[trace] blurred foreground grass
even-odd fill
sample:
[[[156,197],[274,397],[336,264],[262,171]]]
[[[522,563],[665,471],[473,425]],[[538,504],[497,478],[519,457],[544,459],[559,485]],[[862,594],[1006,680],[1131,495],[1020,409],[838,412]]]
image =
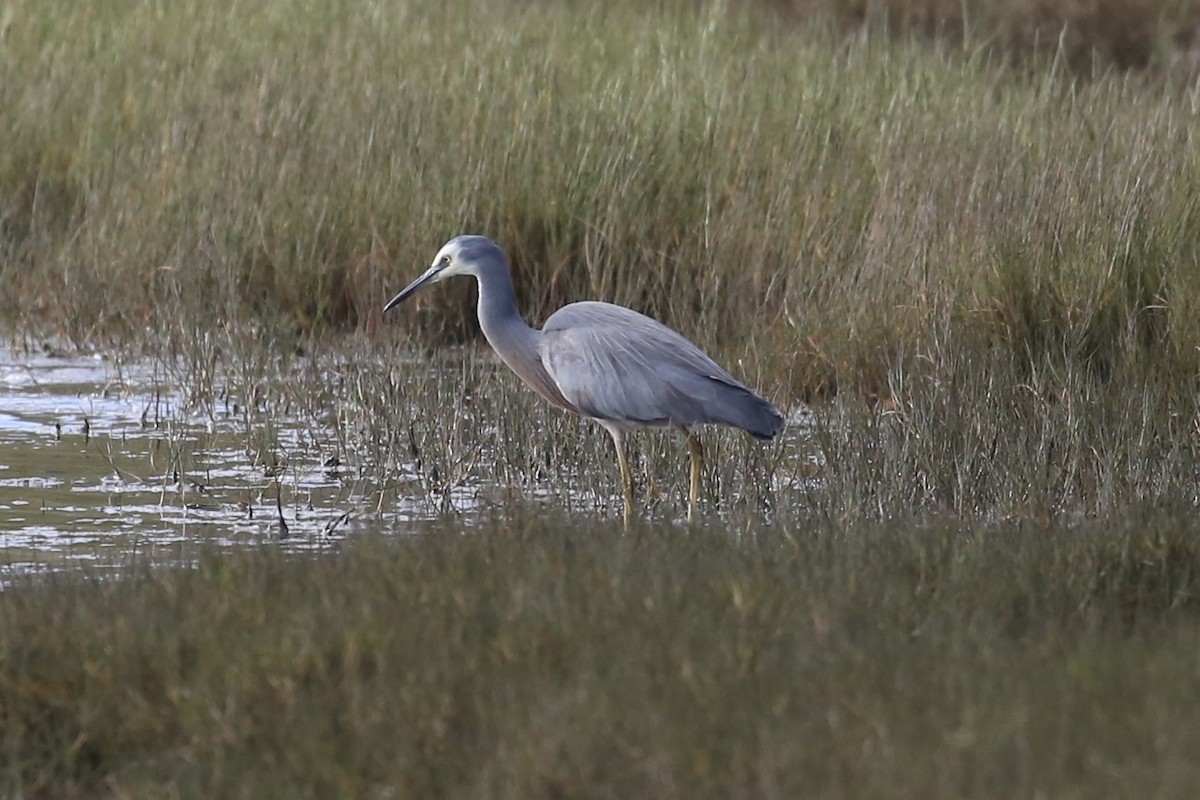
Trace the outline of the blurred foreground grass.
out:
[[[365,537],[342,545],[338,557],[287,556],[272,548],[206,553],[193,568],[166,568],[132,559],[122,577],[70,574],[20,580],[0,594],[0,785],[9,796],[434,797],[1013,797],[1189,797],[1200,777],[1200,661],[1200,532],[1192,516],[1142,509],[1142,513],[1069,528],[904,522],[857,526],[817,523],[791,529],[750,524],[740,536],[723,529],[637,528],[632,533],[554,515],[485,520],[470,530],[439,522],[414,537]]]

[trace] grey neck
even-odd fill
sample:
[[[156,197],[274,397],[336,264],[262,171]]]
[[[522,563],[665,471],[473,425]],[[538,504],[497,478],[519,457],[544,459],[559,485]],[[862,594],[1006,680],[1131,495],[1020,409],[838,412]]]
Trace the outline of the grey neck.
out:
[[[532,358],[540,362],[537,349],[541,333],[525,323],[517,308],[514,285],[507,265],[495,262],[487,262],[474,271],[478,284],[478,316],[482,331],[489,343],[505,362],[520,374],[523,370],[519,367]]]
[[[504,362],[528,385],[557,407],[578,411],[564,396],[542,362],[540,349],[543,333],[527,325],[517,309],[514,288],[507,264],[502,259],[482,263],[471,272],[477,278],[479,294],[478,315],[482,330],[489,343]]]

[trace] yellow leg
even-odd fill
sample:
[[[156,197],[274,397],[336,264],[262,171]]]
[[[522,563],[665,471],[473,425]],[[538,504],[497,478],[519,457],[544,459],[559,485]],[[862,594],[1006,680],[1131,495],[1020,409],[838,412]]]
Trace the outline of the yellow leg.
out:
[[[624,495],[624,514],[623,518],[625,530],[628,530],[633,513],[634,489],[633,480],[627,457],[627,453],[621,429],[605,425],[611,435],[616,449],[623,487]]]
[[[633,513],[634,489],[633,480],[629,465],[624,442],[618,444],[618,457],[624,491],[624,513],[623,517],[625,530],[628,530]]]
[[[686,432],[691,458],[690,486],[689,491],[688,521],[692,522],[695,518],[695,511],[701,488],[701,481],[704,457],[704,449],[699,439],[694,433]]]

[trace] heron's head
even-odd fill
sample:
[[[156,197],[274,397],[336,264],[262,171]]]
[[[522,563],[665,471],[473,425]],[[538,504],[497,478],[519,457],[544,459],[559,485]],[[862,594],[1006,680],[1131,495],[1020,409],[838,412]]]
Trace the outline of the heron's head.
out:
[[[507,269],[507,262],[503,251],[487,237],[476,235],[461,235],[450,240],[440,249],[429,268],[418,278],[389,301],[384,308],[385,312],[400,304],[425,286],[458,275],[478,275],[482,269],[499,267]]]

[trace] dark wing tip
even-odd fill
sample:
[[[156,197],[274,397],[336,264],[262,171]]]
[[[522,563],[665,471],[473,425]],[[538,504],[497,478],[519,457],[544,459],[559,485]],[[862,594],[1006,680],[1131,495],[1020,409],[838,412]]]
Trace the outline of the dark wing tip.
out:
[[[762,404],[757,425],[745,428],[753,437],[761,441],[767,441],[773,439],[783,427],[784,419],[778,410],[768,401],[759,398]]]

